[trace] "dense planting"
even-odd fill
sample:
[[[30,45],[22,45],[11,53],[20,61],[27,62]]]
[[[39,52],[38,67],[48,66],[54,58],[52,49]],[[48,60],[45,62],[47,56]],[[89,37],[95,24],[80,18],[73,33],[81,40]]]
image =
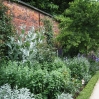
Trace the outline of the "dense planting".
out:
[[[72,72],[71,71],[71,76],[80,80],[84,79],[86,83],[88,79],[89,80],[91,76],[89,74],[90,64],[86,58],[82,57],[74,57],[74,58],[66,61],[67,66],[69,67]]]
[[[49,99],[48,97],[55,99],[56,95],[65,90],[65,87],[69,85],[70,77],[70,73],[68,68],[65,67],[67,66],[62,65],[61,68],[53,70],[50,71],[50,72],[46,69],[48,68],[42,69],[41,68],[41,64],[37,65],[36,66],[37,69],[36,70],[33,66],[30,68],[26,65],[20,63],[19,65],[17,62],[13,62],[9,61],[7,64],[7,65],[2,66],[0,69],[1,69],[0,74],[0,85],[2,85],[8,83],[13,87],[17,85],[19,88],[26,87],[31,90],[34,94],[42,94],[44,98],[45,95],[48,99]]]
[[[20,94],[22,98],[34,99],[71,99],[75,98],[87,83],[95,72],[99,69],[98,62],[98,58],[93,57],[89,57],[85,55],[86,57],[83,55],[72,58],[66,58],[66,60],[59,58],[57,54],[56,56],[56,51],[54,47],[53,35],[52,26],[49,21],[50,20],[45,20],[44,23],[44,27],[42,27],[37,30],[36,30],[32,27],[30,31],[26,32],[25,32],[23,28],[22,29],[21,33],[15,31],[14,30],[15,34],[10,36],[9,31],[12,31],[12,28],[8,31],[4,31],[7,29],[3,28],[7,26],[0,25],[2,26],[1,30],[3,35],[7,34],[7,41],[4,41],[5,37],[1,35],[0,44],[2,44],[6,47],[1,47],[0,52],[0,53],[3,57],[0,58],[0,97],[5,99],[5,96],[7,96],[6,99],[8,98],[19,99]],[[6,51],[6,54],[4,54],[4,51]],[[3,17],[1,17],[5,19],[7,18]],[[12,26],[11,22],[9,24]],[[3,11],[0,8],[1,12]],[[15,86],[17,86],[16,90]]]
[[[47,99],[57,99],[57,95],[58,95],[63,92],[72,94],[73,96],[81,90],[79,89],[83,86],[82,83],[81,79],[84,79],[86,82],[86,78],[82,78],[82,72],[80,72],[75,76],[71,75],[75,72],[74,71],[78,69],[78,64],[76,63],[80,61],[79,60],[77,57],[76,62],[74,61],[76,60],[71,60],[74,62],[75,62],[72,66],[75,67],[75,70],[72,71],[71,67],[70,69],[68,68],[69,66],[71,63],[70,59],[68,59],[68,62],[64,62],[60,59],[59,58],[55,58],[54,62],[51,63],[47,62],[42,64],[40,63],[34,65],[28,66],[28,64],[26,63],[23,64],[22,62],[13,62],[11,61],[3,63],[0,69],[0,85],[5,85],[3,84],[9,83],[12,87],[12,88],[17,85],[19,89],[20,88],[25,87],[29,89],[30,89],[31,92],[35,94],[35,98],[38,99],[41,97],[41,99],[43,99],[45,97]],[[81,64],[79,63],[80,66],[84,68],[82,64],[82,62],[87,66],[85,67],[89,67],[88,62],[88,60],[85,64],[83,61],[85,58],[81,58]],[[88,71],[84,73],[86,73],[90,76]],[[69,65],[65,65],[68,64],[69,64]]]

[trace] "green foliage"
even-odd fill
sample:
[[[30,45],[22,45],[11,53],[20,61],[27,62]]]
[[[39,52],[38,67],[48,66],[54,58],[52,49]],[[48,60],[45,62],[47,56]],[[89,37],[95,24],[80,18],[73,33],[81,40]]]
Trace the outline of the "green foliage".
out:
[[[51,47],[52,47],[54,42],[53,41],[53,33],[54,35],[53,30],[53,26],[52,21],[46,18],[47,19],[43,19],[42,21],[44,25],[45,33],[44,33],[46,37],[47,44]]]
[[[93,52],[92,50],[89,54],[88,52],[87,58],[90,63],[90,70],[89,70],[91,75],[94,75],[95,74],[98,69],[99,71],[99,53],[98,55],[99,51]]]
[[[42,66],[40,67],[43,69],[47,69],[49,71],[56,70],[63,67],[66,67],[66,64],[62,61],[63,60],[57,57],[55,57],[54,61],[49,63],[48,62],[44,62]]]
[[[64,55],[67,55],[68,54],[72,56],[77,55],[79,53],[87,53],[91,50],[92,50],[96,51],[99,45],[99,40],[98,42],[99,36],[99,16],[98,12],[99,14],[98,8],[99,10],[99,3],[97,2],[92,2],[89,0],[75,0],[75,1],[70,3],[70,7],[64,11],[63,16],[60,18],[57,19],[61,19],[60,27],[61,31],[60,35],[59,35],[58,39],[61,44],[61,47],[62,45],[64,51]]]
[[[89,63],[86,58],[81,57],[77,58],[71,59],[66,60],[66,66],[65,64],[59,57],[55,58],[54,62],[51,63],[47,62],[42,63],[44,64],[37,63],[33,66],[29,67],[28,64],[24,64],[19,62],[12,62],[10,61],[1,65],[0,70],[0,85],[2,85],[6,83],[9,83],[12,87],[12,88],[17,85],[19,89],[20,88],[25,87],[29,89],[30,89],[30,91],[34,93],[36,99],[57,99],[57,94],[59,94],[63,92],[72,94],[74,97],[75,93],[79,93],[80,90],[83,85],[82,82],[82,78],[85,82],[85,84],[88,82],[90,77],[89,72],[89,67],[90,69]],[[69,68],[66,67],[68,66]]]
[[[90,78],[89,72],[90,66],[90,64],[86,58],[82,57],[75,57],[72,59],[68,59],[66,62],[67,67],[68,66],[71,71],[71,77],[81,80],[84,79],[86,83],[87,81],[88,83],[88,81]]]
[[[33,94],[30,94],[32,93],[28,91],[30,90],[26,88],[17,89],[17,86],[15,89],[11,89],[11,86],[7,84],[6,84],[0,87],[0,99],[35,99]]]
[[[27,2],[27,3],[40,9],[46,12],[53,14],[57,11],[58,11],[59,6],[52,1],[46,0],[41,1],[43,0],[29,0],[31,1],[25,0],[21,0],[26,2]]]
[[[23,28],[22,31],[19,36],[19,33],[15,33],[17,34],[13,37],[13,36],[8,38],[10,39],[9,43],[8,41],[6,45],[7,45],[9,49],[8,50],[8,59],[15,60],[19,60],[24,62],[22,63],[27,62],[30,64],[35,64],[36,61],[37,63],[37,61],[41,63],[45,61],[49,62],[53,61],[55,54],[53,51],[54,50],[50,48],[52,47],[49,47],[47,43],[45,38],[45,34],[43,33],[45,33],[43,29],[39,30],[40,31],[35,31],[33,27],[27,34],[25,32]]]
[[[60,69],[58,71],[56,70],[54,70],[51,72],[48,80],[49,84],[48,88],[49,92],[49,99],[52,99],[50,98],[55,99],[57,97],[57,93],[58,94],[64,90],[65,90],[65,86],[66,88],[69,84],[70,79],[70,75],[68,69],[64,68]],[[51,97],[52,96],[54,97]]]
[[[75,99],[89,99],[92,93],[94,87],[99,78],[99,71],[96,72],[96,73],[91,79],[85,87],[81,92],[80,95]]]
[[[53,15],[58,15],[62,13],[63,13],[64,10],[69,7],[69,4],[68,3],[72,1],[75,1],[73,0],[65,0],[67,1],[63,0],[56,0],[58,1],[50,0],[42,0],[44,1],[40,0],[20,0],[35,7],[39,8],[39,9],[44,11]],[[15,2],[21,1],[19,0],[9,0]]]
[[[35,66],[28,67],[27,64],[20,63],[14,62],[8,61],[10,62],[6,62],[8,63],[1,66],[3,67],[0,67],[0,85],[2,85],[6,83],[9,83],[10,84],[12,88],[17,85],[19,89],[20,88],[25,87],[29,89],[30,89],[30,91],[34,93],[36,98],[37,99],[44,97],[47,97],[44,99],[55,99],[60,92],[62,93],[69,84],[70,78],[70,71],[66,66],[62,66],[59,68],[55,70],[49,71],[46,69],[41,69],[41,64],[39,64],[34,67]],[[40,98],[37,98],[38,97]]]
[[[70,81],[68,86],[67,86],[65,90],[67,90],[65,91],[69,93],[72,94],[73,97],[77,96],[75,95],[78,94],[83,86],[81,80],[75,78],[71,78],[71,81]]]
[[[56,57],[53,63],[53,64],[55,68],[56,69],[64,67],[66,67],[65,61],[64,63],[63,60],[61,59],[62,58]]]
[[[0,4],[0,57],[3,58],[5,57],[7,53],[6,52],[7,48],[5,44],[6,44],[7,41],[9,41],[8,35],[9,36],[13,34],[13,27],[11,23],[11,17],[9,13],[8,15],[8,8],[6,7],[1,3]]]
[[[30,1],[26,0],[21,0],[27,3],[40,9],[48,13],[55,15],[55,14],[58,15],[56,14],[61,14],[67,7],[68,9],[69,4],[68,6],[68,3],[74,0],[56,0],[58,1],[52,0],[42,0],[44,1],[40,0],[28,0]]]
[[[75,57],[71,59],[68,59],[65,61],[66,65],[66,67],[67,65],[71,72],[71,80],[69,84],[66,88],[65,90],[69,93],[73,95],[73,97],[76,97],[77,93],[78,95],[79,93],[83,88],[83,86],[85,86],[88,82],[90,79],[92,75],[90,75],[90,71],[91,73],[90,68],[90,64],[88,60],[86,59],[88,58],[82,57]]]
[[[99,71],[99,62],[94,61],[92,62],[91,60],[90,65],[91,63],[90,68],[90,70],[89,71],[91,75],[94,75],[95,74],[98,69]]]

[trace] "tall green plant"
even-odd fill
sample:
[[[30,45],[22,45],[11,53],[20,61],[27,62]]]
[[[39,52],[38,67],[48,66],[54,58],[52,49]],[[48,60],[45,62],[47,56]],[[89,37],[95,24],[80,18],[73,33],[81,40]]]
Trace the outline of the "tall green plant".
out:
[[[3,58],[5,57],[7,53],[6,54],[7,50],[8,50],[6,45],[4,45],[8,42],[6,41],[10,41],[9,40],[8,36],[11,36],[13,33],[13,27],[11,23],[11,17],[9,13],[8,12],[8,8],[6,7],[1,3],[0,4],[0,57]]]
[[[53,39],[53,34],[54,34],[53,30],[53,26],[52,21],[46,18],[46,19],[41,20],[43,21],[45,33],[44,33],[46,37],[47,44],[51,47],[53,47],[53,42],[54,44]]]
[[[48,62],[53,61],[54,55],[53,51],[49,48],[45,38],[44,31],[43,29],[38,30],[40,31],[35,31],[34,26],[33,29],[32,27],[30,31],[28,31],[27,35],[24,30],[23,28],[22,31],[19,36],[19,33],[15,33],[17,34],[13,37],[14,36],[10,37],[8,38],[10,38],[10,42],[7,43],[8,49],[9,47],[8,54],[8,58],[12,60],[20,60],[24,62],[28,62],[28,63],[32,64],[38,61],[38,62],[42,63],[42,62],[46,61]]]
[[[99,44],[99,16],[98,12],[99,14],[98,8],[99,10],[99,3],[97,2],[92,2],[89,0],[75,0],[75,1],[70,3],[70,7],[63,13],[64,17],[63,18],[61,17],[62,20],[61,21],[60,26],[61,32],[58,38],[58,39],[60,42],[64,50],[64,54],[68,54],[68,53],[72,56],[77,55],[79,53],[86,53],[91,50],[95,50],[94,51],[98,48]]]
[[[84,57],[75,57],[72,59],[68,59],[66,62],[67,67],[68,66],[71,71],[71,75],[73,79],[74,78],[81,80],[84,79],[86,84],[90,78],[91,77],[89,73],[90,65],[89,61]]]

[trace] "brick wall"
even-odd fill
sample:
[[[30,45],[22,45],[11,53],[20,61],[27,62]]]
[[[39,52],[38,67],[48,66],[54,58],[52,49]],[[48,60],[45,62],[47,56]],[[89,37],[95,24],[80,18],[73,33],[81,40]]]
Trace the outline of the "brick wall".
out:
[[[20,26],[25,25],[26,26],[26,30],[27,32],[30,28],[30,27],[34,26],[36,28],[41,27],[39,26],[43,26],[42,25],[41,19],[45,19],[45,17],[49,18],[53,23],[53,27],[54,33],[56,36],[59,32],[58,26],[58,22],[53,19],[52,16],[34,7],[30,6],[23,2],[18,2],[20,3],[16,2],[11,2],[7,0],[3,0],[4,5],[6,5],[10,10],[8,11],[10,11],[12,15],[12,19],[13,23],[18,30],[20,30]]]

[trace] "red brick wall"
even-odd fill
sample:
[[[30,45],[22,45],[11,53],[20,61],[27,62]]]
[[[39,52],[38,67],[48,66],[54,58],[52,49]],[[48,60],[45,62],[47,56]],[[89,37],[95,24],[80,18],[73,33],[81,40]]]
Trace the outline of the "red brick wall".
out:
[[[7,1],[9,0],[5,0],[3,1],[4,5],[5,5],[9,8],[10,8],[11,13],[12,15],[12,19],[14,24],[17,29],[20,29],[20,26],[25,25],[26,26],[26,30],[27,32],[30,28],[30,27],[34,26],[36,28],[41,27],[39,26],[43,26],[42,25],[41,19],[45,19],[43,18],[48,17],[51,21],[52,19],[53,24],[53,28],[54,32],[55,35],[59,33],[58,24],[58,22],[57,22],[52,18],[46,15],[45,15],[42,13],[36,10],[34,10],[34,9],[18,3]]]

